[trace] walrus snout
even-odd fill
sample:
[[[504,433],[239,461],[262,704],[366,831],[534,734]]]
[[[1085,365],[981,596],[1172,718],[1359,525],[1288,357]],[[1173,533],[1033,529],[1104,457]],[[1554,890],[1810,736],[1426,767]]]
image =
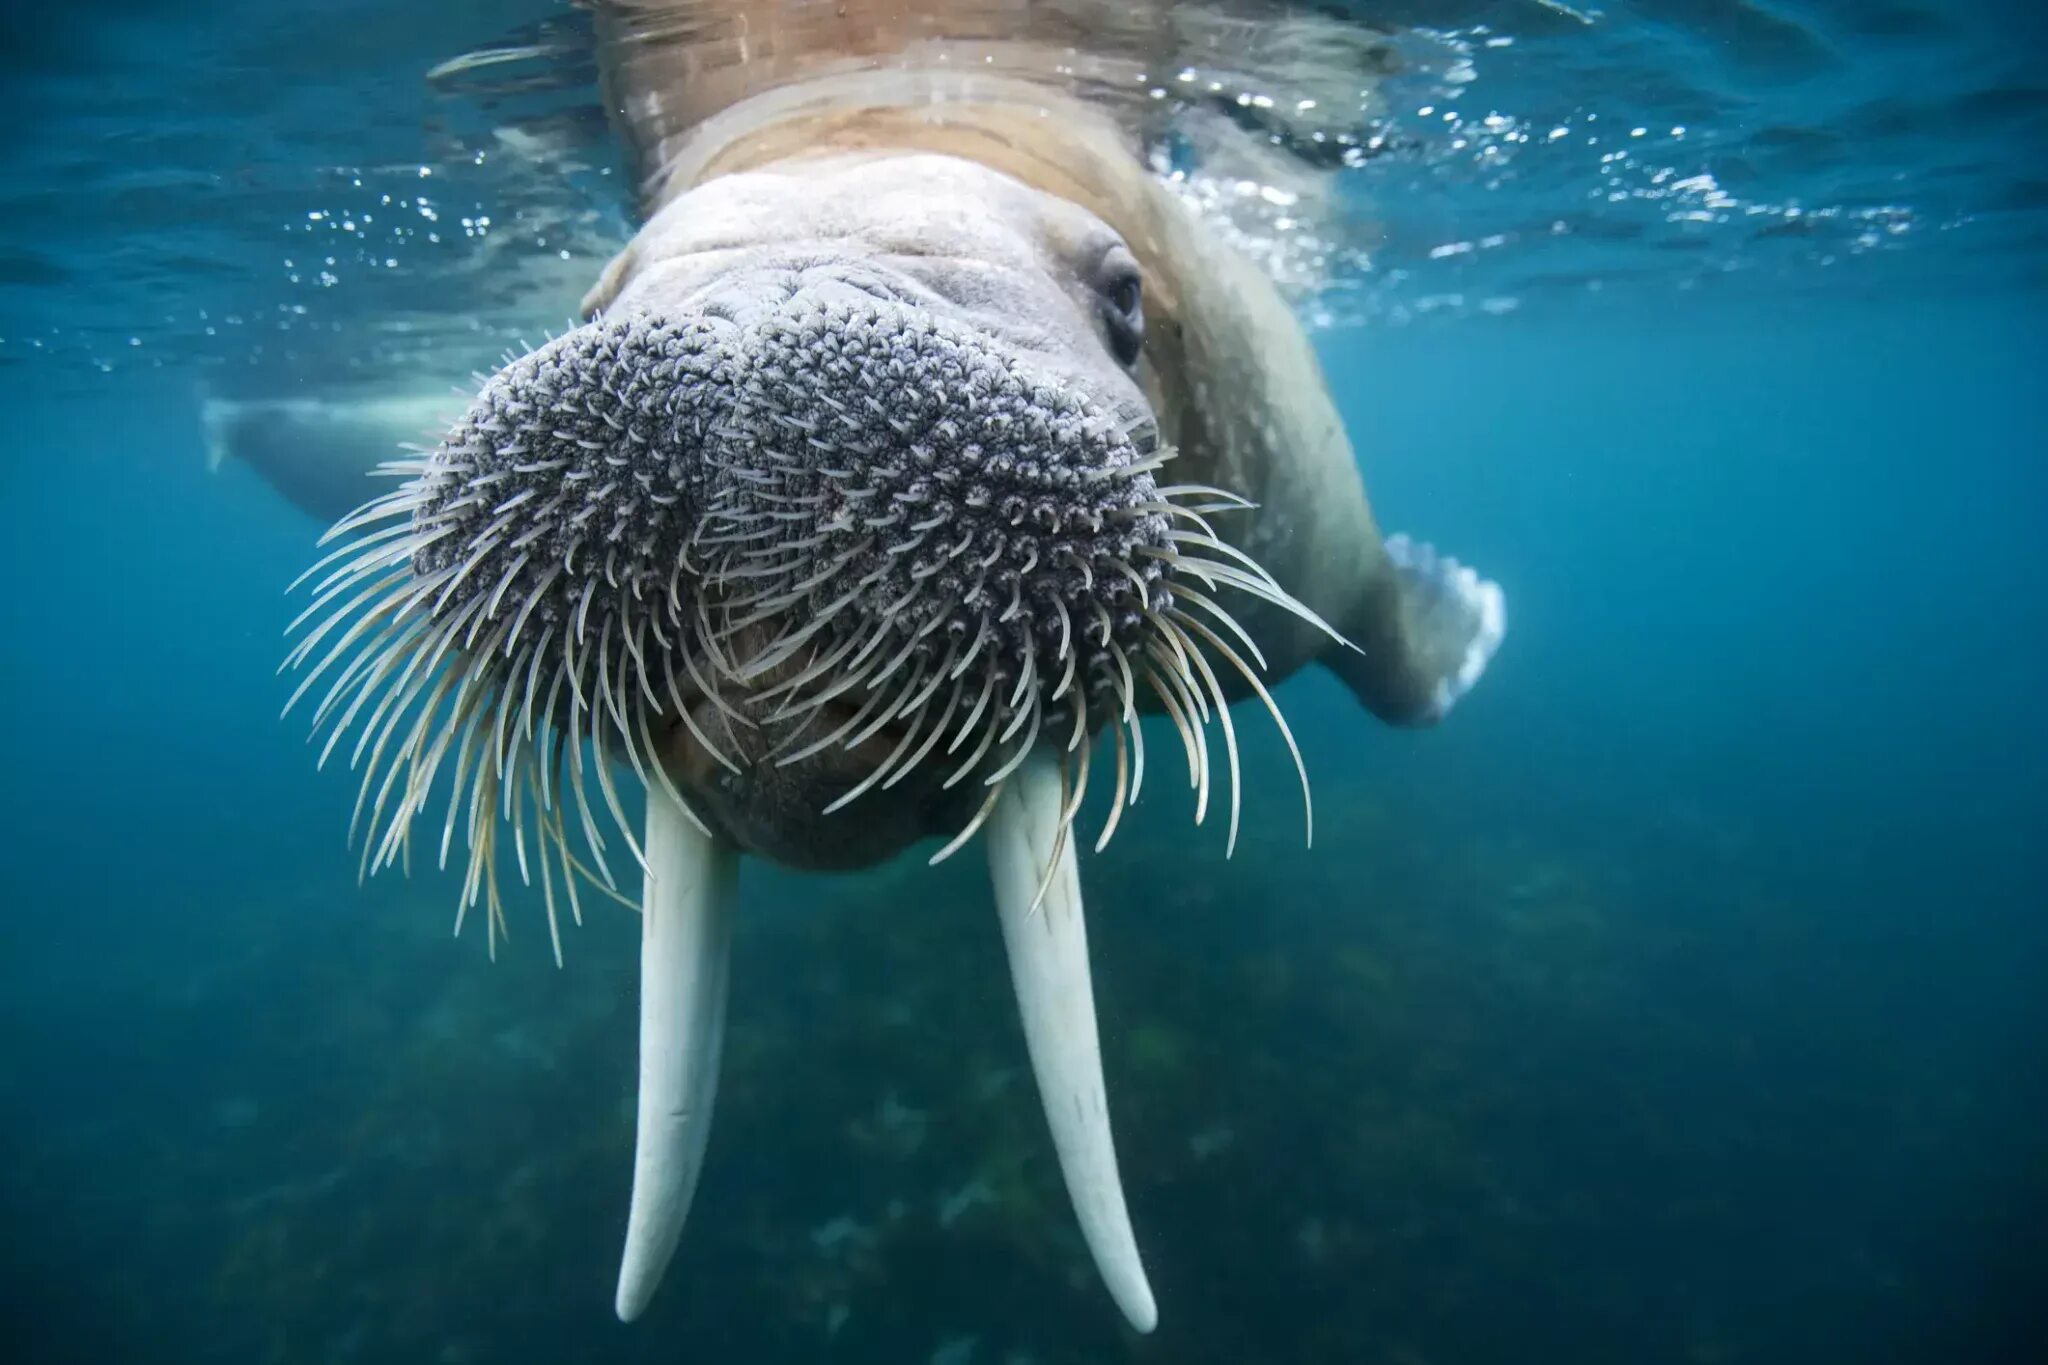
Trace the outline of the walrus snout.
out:
[[[879,861],[926,837],[954,832],[943,858],[975,831],[1035,746],[1078,755],[1074,804],[1086,782],[1087,741],[1104,728],[1117,737],[1118,810],[1142,780],[1141,687],[1174,719],[1205,806],[1209,762],[1199,727],[1228,704],[1209,651],[1252,685],[1257,649],[1212,593],[1238,592],[1300,610],[1256,565],[1213,535],[1206,516],[1242,504],[1221,490],[1154,479],[1165,459],[1150,412],[1123,392],[1044,367],[1008,337],[863,283],[863,273],[839,267],[737,272],[692,294],[685,314],[624,307],[507,364],[404,487],[336,526],[333,536],[392,520],[328,579],[306,618],[326,614],[291,662],[334,640],[299,692],[347,659],[314,716],[339,734],[361,722],[367,867],[397,862],[444,761],[466,785],[472,884],[495,896],[494,810],[516,826],[523,803],[559,845],[566,794],[592,859],[559,850],[561,872],[607,872],[594,802],[627,823],[607,762],[583,768],[585,750],[613,754],[727,843],[793,866],[848,867]],[[872,816],[831,819],[867,796]]]
[[[821,848],[869,862],[960,822],[1057,713],[1065,736],[1121,711],[1110,695],[1123,676],[1111,652],[1141,653],[1150,613],[1172,607],[1160,557],[1172,543],[1151,470],[1154,437],[1149,419],[1124,420],[1077,386],[1044,374],[977,329],[830,281],[798,292],[741,337],[735,397],[712,454],[722,473],[701,534],[702,586],[727,621],[772,629],[772,639],[728,660],[753,709],[756,778],[723,777],[709,799],[742,847],[813,866]],[[816,820],[879,788],[893,793],[857,836],[821,837]]]
[[[1068,379],[1048,375],[980,331],[887,296],[838,270],[742,275],[684,318],[632,312],[591,323],[510,364],[487,384],[402,498],[412,531],[404,591],[436,655],[470,660],[460,699],[488,710],[495,744],[533,737],[542,726],[614,749],[741,848],[799,866],[859,866],[964,823],[1041,735],[1073,742],[1132,709],[1128,697],[1177,595],[1165,579],[1175,546],[1150,413],[1113,410]],[[878,788],[895,792],[874,818],[828,823],[832,814]],[[500,759],[488,781],[513,778]]]

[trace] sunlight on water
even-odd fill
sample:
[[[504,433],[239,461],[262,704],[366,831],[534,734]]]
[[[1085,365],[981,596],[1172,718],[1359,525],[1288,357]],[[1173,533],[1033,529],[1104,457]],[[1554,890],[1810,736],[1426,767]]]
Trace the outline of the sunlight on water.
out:
[[[1855,289],[1880,278],[1863,257],[1899,256],[1991,285],[2024,272],[2043,208],[2020,151],[2047,118],[1989,17],[1815,4],[1798,18],[1658,3],[1583,8],[1525,0],[1421,6],[1362,5],[1348,24],[1297,16],[1281,24],[1188,6],[1147,25],[1142,10],[1075,3],[1029,50],[989,45],[970,21],[935,60],[963,67],[987,63],[1082,92],[1114,112],[1184,198],[1289,286],[1313,326],[1552,308],[1616,287],[1644,300],[1694,288]],[[301,75],[251,162],[239,100],[214,97],[196,76],[153,66],[111,33],[92,61],[162,82],[187,115],[152,141],[153,162],[84,153],[75,138],[112,118],[85,77],[60,70],[29,78],[22,95],[51,134],[16,154],[32,183],[72,185],[71,198],[17,191],[5,207],[0,357],[95,370],[198,366],[230,389],[427,371],[453,383],[574,313],[583,287],[631,230],[635,188],[598,104],[589,16],[532,3],[525,26],[481,14],[413,32],[400,5],[367,1],[220,29],[232,66],[267,82],[281,60],[347,38],[394,48],[377,80],[352,85]],[[686,109],[701,112],[782,77],[719,52],[709,30],[682,25],[647,35],[647,48],[701,46],[717,79]],[[1111,35],[1089,47],[1072,15]],[[1907,149],[1923,163],[1910,178],[1897,168]]]

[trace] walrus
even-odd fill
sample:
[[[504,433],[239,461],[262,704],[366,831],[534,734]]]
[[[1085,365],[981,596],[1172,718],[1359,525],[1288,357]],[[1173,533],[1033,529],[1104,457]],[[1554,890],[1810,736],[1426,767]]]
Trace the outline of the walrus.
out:
[[[582,324],[502,367],[432,452],[390,465],[406,482],[338,523],[291,658],[327,757],[346,741],[364,774],[355,827],[368,870],[403,860],[437,780],[454,792],[427,839],[445,862],[459,824],[468,852],[460,915],[480,906],[495,945],[506,866],[539,890],[559,959],[558,907],[592,884],[616,892],[621,853],[643,870],[638,1146],[615,1310],[628,1322],[644,1311],[675,1248],[698,1177],[714,1105],[741,858],[832,870],[868,866],[930,840],[940,861],[980,834],[1034,1073],[1080,1229],[1114,1301],[1139,1332],[1158,1318],[1122,1192],[1107,1113],[1077,868],[1084,794],[1109,788],[1098,851],[1177,739],[1199,820],[1226,797],[1233,845],[1241,797],[1233,703],[1256,700],[1308,775],[1271,685],[1314,662],[1332,668],[1371,713],[1399,727],[1436,724],[1478,680],[1505,632],[1502,591],[1447,555],[1376,528],[1353,453],[1308,340],[1270,280],[1167,190],[1118,120],[1032,60],[989,60],[996,34],[948,31],[944,4],[678,5],[601,12],[605,89],[647,191],[644,224],[589,291]],[[637,838],[626,813],[629,782],[646,790]],[[1023,32],[1005,55],[1044,53],[1043,34]]]
[[[323,524],[332,524],[363,504],[366,476],[381,453],[433,438],[465,410],[468,405],[446,385],[394,392],[335,391],[314,395],[247,397],[210,393],[200,395],[199,410],[207,468],[217,474],[232,462],[248,466],[288,502]]]

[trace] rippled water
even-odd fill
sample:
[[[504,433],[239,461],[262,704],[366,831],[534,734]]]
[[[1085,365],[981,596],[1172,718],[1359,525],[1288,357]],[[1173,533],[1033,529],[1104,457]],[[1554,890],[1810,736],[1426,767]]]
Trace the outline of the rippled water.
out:
[[[1377,31],[1340,48],[1312,23],[1303,34],[1256,23],[1185,24],[1165,63],[1082,61],[1061,71],[1130,110],[1162,172],[1296,285],[1319,325],[1586,307],[1594,295],[1661,307],[1677,292],[1851,294],[1878,289],[2037,289],[2048,207],[2037,151],[2048,139],[2048,104],[2035,69],[2044,21],[2039,6],[1820,0],[1768,5],[1666,0],[1578,8],[1549,0],[1351,5],[1349,17]],[[353,0],[315,6],[113,7],[92,18],[33,20],[14,46],[0,232],[0,358],[67,371],[193,366],[233,387],[428,368],[458,380],[522,337],[571,314],[594,269],[630,234],[632,178],[598,104],[590,13],[545,3],[460,7]]]

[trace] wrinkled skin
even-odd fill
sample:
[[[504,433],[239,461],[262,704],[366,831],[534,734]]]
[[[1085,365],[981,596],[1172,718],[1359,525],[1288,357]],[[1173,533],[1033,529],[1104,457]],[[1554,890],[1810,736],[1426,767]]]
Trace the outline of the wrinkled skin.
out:
[[[1112,311],[1109,288],[1138,269],[1121,237],[1086,211],[977,164],[951,157],[913,153],[839,156],[793,162],[715,179],[668,203],[640,232],[587,303],[615,312],[702,313],[744,320],[809,290],[826,297],[845,290],[874,295],[971,328],[1046,375],[1078,386],[1107,407],[1143,404],[1129,371],[1112,356],[1105,315]]]

